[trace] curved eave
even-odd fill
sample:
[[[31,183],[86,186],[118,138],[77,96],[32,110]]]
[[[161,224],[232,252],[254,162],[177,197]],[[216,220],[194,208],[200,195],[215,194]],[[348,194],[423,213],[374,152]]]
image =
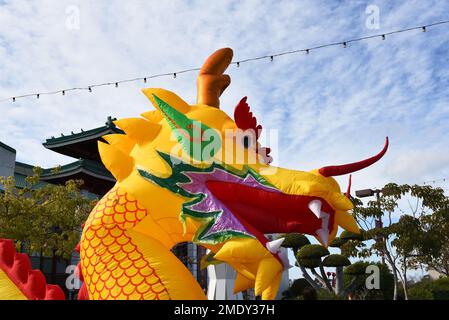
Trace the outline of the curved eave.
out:
[[[94,172],[82,168],[72,170],[55,174],[49,174],[41,177],[41,180],[48,181],[55,179],[68,178],[76,174],[83,173],[90,176],[100,179],[105,180],[112,182],[116,181],[114,178],[106,176],[102,174],[98,174]]]
[[[123,134],[123,131],[113,125],[107,125],[105,126],[61,137],[47,139],[43,146],[48,149],[61,154],[78,159],[87,159],[101,162],[98,150],[97,142],[100,141],[104,142],[102,136],[110,134]]]
[[[54,184],[64,184],[69,180],[83,180],[82,189],[101,197],[104,194],[111,188],[112,188],[116,181],[112,175],[101,165],[92,161],[84,160],[80,160],[63,166],[56,172],[50,169],[45,169],[41,177],[41,181],[43,181]]]
[[[99,128],[83,132],[61,137],[47,139],[43,144],[44,147],[48,149],[52,149],[69,145],[88,141],[101,139],[102,136],[109,134],[120,133],[124,133],[120,129],[112,127],[106,127],[102,128]]]

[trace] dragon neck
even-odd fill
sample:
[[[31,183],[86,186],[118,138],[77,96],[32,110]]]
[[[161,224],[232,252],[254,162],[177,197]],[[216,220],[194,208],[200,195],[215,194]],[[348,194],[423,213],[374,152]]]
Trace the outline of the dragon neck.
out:
[[[90,299],[181,299],[201,299],[205,298],[203,291],[185,266],[169,251],[175,243],[188,240],[189,235],[183,232],[182,224],[178,221],[179,228],[173,228],[173,219],[178,219],[174,211],[180,202],[175,199],[164,198],[160,191],[146,189],[147,193],[132,192],[128,190],[138,190],[143,188],[131,189],[120,183],[101,199],[93,210],[85,224],[80,247],[81,267],[88,294]],[[152,201],[163,201],[167,206],[167,210],[163,212],[153,211]],[[186,282],[191,289],[188,293],[183,291]],[[147,196],[156,193],[158,197]],[[168,229],[169,224],[172,230]]]

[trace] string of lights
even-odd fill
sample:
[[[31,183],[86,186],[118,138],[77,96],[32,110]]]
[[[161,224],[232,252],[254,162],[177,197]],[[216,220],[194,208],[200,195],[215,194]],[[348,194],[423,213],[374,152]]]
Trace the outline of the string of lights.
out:
[[[444,182],[449,181],[449,178],[441,178],[437,179],[426,181],[423,182],[424,185],[435,184],[439,182]]]
[[[324,44],[308,48],[292,50],[240,60],[238,61],[232,61],[231,64],[240,67],[241,64],[249,62],[269,59],[269,61],[274,61],[275,58],[287,55],[302,53],[308,54],[312,51],[329,47],[338,46],[345,48],[347,48],[348,44],[378,38],[386,40],[387,36],[418,30],[423,32],[427,32],[429,28],[442,25],[449,24],[449,20],[445,20],[424,25],[416,26],[384,33],[361,37],[347,40]],[[30,93],[26,94],[8,97],[9,98],[0,99],[0,102],[10,101],[14,102],[18,99],[30,97],[35,97],[38,99],[44,95],[51,95],[60,94],[65,95],[69,92],[74,91],[86,91],[93,92],[94,87],[95,88],[106,86],[112,86],[119,87],[119,84],[131,82],[143,81],[145,83],[150,79],[162,77],[171,76],[174,78],[181,74],[201,70],[198,66],[195,68],[185,69],[180,71],[163,73],[134,78],[89,85],[82,87],[75,87],[45,92]]]

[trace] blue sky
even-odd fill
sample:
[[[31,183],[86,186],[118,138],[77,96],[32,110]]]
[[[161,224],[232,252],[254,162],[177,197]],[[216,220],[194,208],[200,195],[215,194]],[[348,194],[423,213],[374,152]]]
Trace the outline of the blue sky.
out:
[[[27,93],[86,85],[179,70],[199,66],[207,56],[217,48],[228,46],[234,49],[235,60],[312,46],[449,19],[449,1],[219,1],[211,5],[210,1],[49,1],[0,1],[0,98]],[[332,47],[305,54],[290,55],[264,61],[251,62],[228,68],[233,82],[222,97],[222,108],[231,114],[236,103],[245,95],[264,128],[278,130],[280,139],[274,151],[276,165],[297,169],[308,170],[326,165],[355,161],[375,153],[382,147],[386,134],[391,138],[391,149],[380,163],[353,176],[353,190],[369,187],[379,187],[388,182],[417,183],[449,176],[449,67],[449,24],[429,29],[426,33],[417,31],[350,45],[346,48]],[[85,92],[69,93],[65,96],[44,96],[0,103],[0,140],[16,149],[18,160],[47,167],[73,160],[47,150],[40,145],[46,138],[103,125],[108,115],[123,117],[135,116],[152,107],[140,92],[144,83],[130,83],[115,87],[96,88],[93,93]],[[196,94],[195,73],[151,80],[146,86],[164,87],[177,93],[187,101],[194,103]],[[367,15],[365,11],[370,4],[379,7],[379,29],[369,29],[366,25]],[[79,28],[66,27],[74,11],[79,12]],[[338,180],[346,187],[347,176]]]

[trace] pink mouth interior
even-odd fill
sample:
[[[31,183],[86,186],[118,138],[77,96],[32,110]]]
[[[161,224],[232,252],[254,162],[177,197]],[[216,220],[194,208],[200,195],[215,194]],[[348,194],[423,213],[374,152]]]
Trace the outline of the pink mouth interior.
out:
[[[290,195],[277,192],[272,192],[237,183],[218,181],[206,181],[207,187],[239,220],[250,232],[256,236],[261,243],[265,245],[267,241],[264,234],[273,233],[289,233],[294,232],[312,235],[316,235],[316,231],[322,227],[322,219],[319,219],[309,208],[309,203],[314,200],[318,200],[322,202],[321,211],[329,214],[328,228],[330,233],[333,227],[334,211],[330,205],[323,199],[317,197],[313,197],[297,195]]]

